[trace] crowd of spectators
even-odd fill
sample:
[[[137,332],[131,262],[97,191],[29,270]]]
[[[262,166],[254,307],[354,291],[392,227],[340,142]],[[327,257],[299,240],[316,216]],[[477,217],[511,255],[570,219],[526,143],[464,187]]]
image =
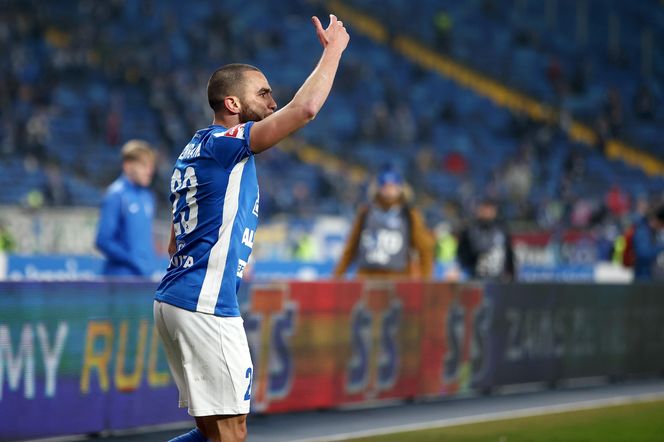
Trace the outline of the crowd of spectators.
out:
[[[103,190],[116,174],[120,147],[128,138],[144,138],[159,150],[155,188],[164,208],[173,159],[195,130],[210,123],[210,113],[203,90],[209,74],[218,65],[233,61],[255,63],[268,73],[278,102],[285,103],[310,67],[298,65],[299,51],[309,50],[301,34],[309,31],[308,16],[321,13],[317,4],[300,0],[281,2],[211,2],[66,0],[53,4],[29,0],[8,2],[0,20],[0,47],[6,56],[0,62],[0,154],[28,173],[41,176],[31,184],[41,192],[42,204],[81,204],[78,182]],[[391,50],[355,35],[328,106],[335,107],[302,133],[305,140],[353,164],[375,171],[388,158],[402,170],[415,191],[430,226],[442,221],[458,226],[481,196],[500,202],[502,215],[511,223],[528,228],[591,228],[610,223],[620,225],[630,216],[637,200],[659,197],[664,185],[637,170],[607,159],[597,150],[568,141],[563,125],[540,123],[499,108],[471,92],[406,61]],[[363,187],[322,166],[303,163],[294,153],[276,150],[258,158],[263,194],[261,200],[267,218],[282,214],[298,218],[322,213],[349,216],[365,195]],[[620,136],[626,114],[645,120],[657,118],[657,103],[651,86],[641,84],[628,110],[619,91],[608,89],[597,120],[598,133],[611,137]],[[553,55],[545,72],[552,89],[583,91],[589,88],[598,66],[583,63],[569,76]],[[435,20],[439,48],[454,55],[460,26],[452,14],[441,13]],[[515,32],[514,45],[529,44],[533,35]],[[491,14],[491,1],[477,12]],[[15,195],[15,203],[25,203],[25,195]]]

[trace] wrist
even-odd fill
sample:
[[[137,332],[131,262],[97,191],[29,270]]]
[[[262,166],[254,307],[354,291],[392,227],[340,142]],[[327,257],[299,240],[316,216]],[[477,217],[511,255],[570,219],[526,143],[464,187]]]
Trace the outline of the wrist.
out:
[[[338,45],[329,44],[324,48],[323,52],[323,56],[327,55],[333,57],[340,58],[345,48],[341,47]]]

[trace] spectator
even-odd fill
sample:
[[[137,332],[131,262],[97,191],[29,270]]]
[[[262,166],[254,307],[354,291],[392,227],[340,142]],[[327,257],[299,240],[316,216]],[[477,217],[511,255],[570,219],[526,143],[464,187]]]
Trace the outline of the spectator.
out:
[[[511,238],[507,229],[498,219],[498,206],[496,202],[490,199],[484,199],[476,208],[475,220],[460,233],[457,254],[459,263],[470,278],[499,281],[513,281],[515,277],[515,259],[511,243]]]
[[[106,193],[101,208],[96,245],[106,258],[104,274],[108,276],[149,276],[154,272],[155,251],[152,226],[154,215],[154,195],[148,188],[152,180],[155,164],[155,153],[145,141],[131,140],[122,147],[122,164],[123,174],[111,184]]]
[[[506,168],[503,178],[505,189],[511,199],[520,202],[525,201],[532,188],[532,182],[533,180],[529,157],[530,156],[526,155],[521,158],[510,161]]]
[[[433,271],[433,262],[434,242],[420,212],[408,203],[404,183],[400,173],[390,168],[386,168],[377,176],[375,189],[370,204],[360,207],[340,260],[334,272],[335,277],[339,277],[345,274],[352,262],[357,261],[358,268],[357,273],[360,277],[418,277],[431,278]]]
[[[44,201],[47,205],[54,206],[63,206],[70,205],[73,200],[69,187],[63,176],[62,171],[58,164],[54,163],[48,163],[45,168],[46,180],[43,186],[43,191]]]
[[[436,226],[435,233],[436,239],[435,256],[435,260],[443,264],[450,264],[454,262],[456,258],[458,243],[456,236],[453,234],[452,229],[449,223],[443,222]]]
[[[613,184],[610,189],[605,198],[605,204],[612,215],[619,218],[625,216],[629,212],[630,206],[630,202],[629,197],[625,191],[617,184]]]
[[[10,253],[16,250],[16,243],[12,235],[5,225],[1,220],[0,223],[0,253]]]
[[[444,10],[440,10],[433,18],[433,21],[435,33],[435,41],[436,49],[444,53],[449,53],[452,47],[452,34],[454,26],[454,21],[452,16]]]
[[[465,174],[468,170],[468,162],[465,156],[460,152],[455,150],[446,155],[443,160],[443,171],[450,174],[455,175],[460,175]]]
[[[604,105],[604,114],[609,126],[609,132],[612,137],[618,137],[621,131],[623,123],[622,101],[618,91],[614,86],[607,91],[607,93]]]
[[[634,98],[634,111],[637,117],[642,120],[650,120],[654,119],[655,113],[655,101],[652,93],[649,87],[644,84],[642,84],[637,91]]]
[[[660,254],[664,253],[664,245],[658,240],[658,236],[664,228],[664,204],[647,216],[643,217],[635,226],[633,237],[633,244],[635,260],[634,267],[634,280],[639,281],[650,280],[653,276],[653,272]]]

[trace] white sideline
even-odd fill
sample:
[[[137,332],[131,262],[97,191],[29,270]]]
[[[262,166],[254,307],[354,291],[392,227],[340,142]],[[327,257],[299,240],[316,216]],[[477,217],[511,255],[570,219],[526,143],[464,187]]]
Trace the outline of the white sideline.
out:
[[[411,424],[405,424],[360,431],[341,433],[334,435],[294,440],[291,442],[329,442],[344,441],[356,438],[386,435],[396,433],[450,427],[462,425],[545,415],[566,412],[586,410],[616,406],[655,401],[664,399],[664,392],[633,394],[607,398],[573,402],[562,404],[532,407],[501,412],[484,413],[473,416],[458,417]]]

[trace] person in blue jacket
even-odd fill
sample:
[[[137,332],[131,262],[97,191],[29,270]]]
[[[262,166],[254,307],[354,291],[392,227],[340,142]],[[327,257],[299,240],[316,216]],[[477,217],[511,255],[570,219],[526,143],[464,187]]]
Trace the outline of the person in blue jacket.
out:
[[[155,153],[147,142],[139,140],[131,140],[122,147],[122,166],[123,174],[108,187],[101,206],[96,245],[106,258],[103,270],[103,275],[113,277],[150,276],[155,270],[155,249],[153,239],[153,223],[155,207],[154,195],[149,188],[155,170]]]
[[[653,276],[653,269],[657,263],[658,256],[664,252],[664,244],[658,241],[658,235],[664,228],[664,205],[651,213],[650,216],[645,216],[636,224],[633,237],[633,246],[635,258],[634,271],[634,280],[651,280]]]

